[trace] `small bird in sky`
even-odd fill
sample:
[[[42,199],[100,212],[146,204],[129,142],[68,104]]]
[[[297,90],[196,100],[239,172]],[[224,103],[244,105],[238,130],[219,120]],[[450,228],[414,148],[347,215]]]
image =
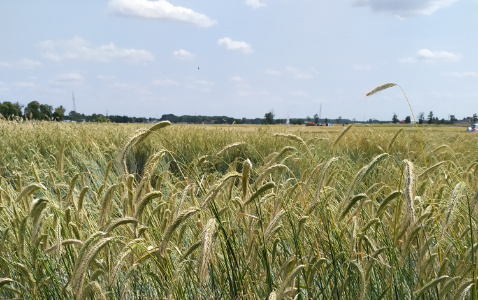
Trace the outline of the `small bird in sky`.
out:
[[[198,66],[198,70],[200,70],[199,65]]]

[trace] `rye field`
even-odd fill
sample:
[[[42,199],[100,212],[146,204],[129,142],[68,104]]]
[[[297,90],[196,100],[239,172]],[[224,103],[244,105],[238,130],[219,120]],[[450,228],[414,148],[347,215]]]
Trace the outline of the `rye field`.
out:
[[[414,127],[384,126],[315,127],[255,126],[207,126],[171,125],[167,121],[153,125],[32,122],[21,123],[0,121],[0,298],[17,299],[477,299],[478,203],[478,135],[466,133],[464,127],[419,127],[419,135]]]

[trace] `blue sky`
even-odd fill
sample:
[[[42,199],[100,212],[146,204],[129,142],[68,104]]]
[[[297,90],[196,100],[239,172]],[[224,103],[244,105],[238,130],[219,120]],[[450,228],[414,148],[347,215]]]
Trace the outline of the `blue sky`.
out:
[[[411,114],[406,101],[398,86],[368,97],[364,95],[376,86],[389,82],[397,83],[405,90],[415,113],[433,111],[435,116],[447,119],[451,113],[460,119],[478,112],[478,40],[475,35],[478,25],[478,0],[345,0],[327,1],[305,0],[207,0],[201,1],[145,0],[23,1],[1,1],[0,7],[0,102],[9,101],[26,104],[34,100],[57,107],[62,105],[69,111],[73,109],[72,96],[74,91],[77,111],[87,114],[97,113],[159,118],[162,114],[219,115],[254,118],[273,110],[277,118],[314,116],[322,106],[321,117],[390,120],[395,112],[401,120]]]

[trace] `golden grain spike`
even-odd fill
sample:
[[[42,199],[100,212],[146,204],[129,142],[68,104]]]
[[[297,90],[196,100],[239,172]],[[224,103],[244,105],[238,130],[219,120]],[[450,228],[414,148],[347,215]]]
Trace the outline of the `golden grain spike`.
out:
[[[406,159],[404,161],[406,170],[405,175],[405,191],[404,195],[405,195],[408,223],[406,226],[413,224],[415,220],[415,212],[413,204],[414,197],[413,193],[414,183],[414,168],[413,163]]]
[[[377,87],[368,93],[367,92],[366,96],[370,96],[378,92],[391,87],[396,86],[396,84],[394,83],[387,83]]]
[[[212,218],[207,221],[206,229],[203,234],[201,254],[200,263],[198,267],[199,277],[200,281],[204,283],[205,279],[207,270],[207,264],[209,261],[212,249],[213,237],[218,225],[216,219]]]

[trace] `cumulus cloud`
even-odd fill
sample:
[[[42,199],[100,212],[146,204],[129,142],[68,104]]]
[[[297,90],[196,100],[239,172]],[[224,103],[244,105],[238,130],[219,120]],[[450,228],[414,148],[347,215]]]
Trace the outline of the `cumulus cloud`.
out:
[[[224,48],[228,50],[230,50],[239,51],[245,54],[249,54],[253,53],[252,47],[247,43],[243,41],[235,41],[228,37],[226,37],[218,40],[218,44]]]
[[[79,37],[68,40],[59,40],[55,41],[51,40],[42,41],[39,45],[44,51],[44,56],[48,59],[58,62],[68,60],[80,60],[98,62],[108,62],[114,60],[122,60],[131,63],[136,63],[154,60],[154,56],[149,51],[138,49],[119,48],[112,43],[98,46],[92,46],[90,42]]]
[[[399,62],[404,63],[413,63],[417,61],[417,60],[422,61],[430,62],[441,61],[446,61],[450,62],[457,61],[462,57],[459,55],[451,52],[445,51],[434,51],[427,49],[419,49],[414,57],[404,57],[399,60]]]
[[[478,77],[478,73],[476,72],[469,71],[461,72],[456,71],[454,72],[443,73],[444,76],[456,77],[458,78],[471,77],[476,78]]]
[[[430,61],[444,60],[445,61],[455,61],[459,60],[460,56],[456,54],[450,52],[444,51],[432,51],[428,49],[422,49],[417,51],[417,57],[420,59]]]
[[[161,79],[155,80],[151,83],[154,85],[165,87],[173,86],[177,86],[180,84],[176,81],[172,80],[168,78],[166,79]]]
[[[42,62],[32,60],[27,58],[18,61],[10,62],[0,62],[0,68],[19,69],[31,69],[42,66]]]
[[[268,5],[262,2],[259,1],[261,0],[246,0],[245,3],[246,5],[256,9],[261,7],[265,7]]]
[[[175,51],[174,50],[173,54],[176,59],[183,60],[189,60],[194,59],[195,55],[191,53],[186,50],[182,49],[180,49]]]
[[[147,1],[149,0],[112,0],[108,3],[110,11],[119,15],[126,16],[173,21],[177,21],[187,23],[201,27],[209,27],[217,23],[216,21],[203,14],[195,12],[191,9],[174,5],[165,0]]]
[[[375,11],[390,13],[402,17],[417,15],[430,15],[434,13],[438,10],[448,6],[459,0],[419,0],[421,1],[413,0],[354,0],[354,4],[358,6],[367,6],[371,8]]]

